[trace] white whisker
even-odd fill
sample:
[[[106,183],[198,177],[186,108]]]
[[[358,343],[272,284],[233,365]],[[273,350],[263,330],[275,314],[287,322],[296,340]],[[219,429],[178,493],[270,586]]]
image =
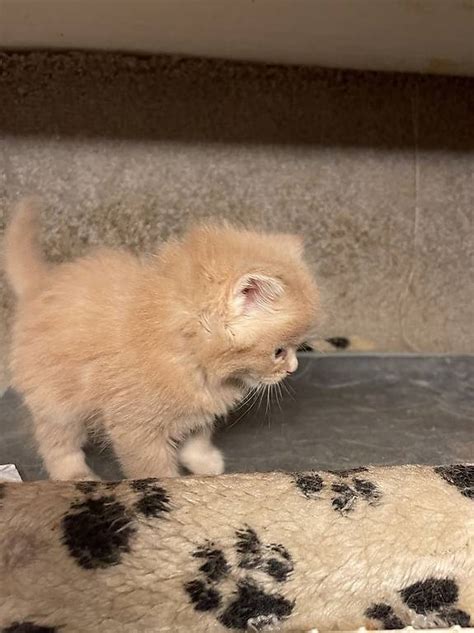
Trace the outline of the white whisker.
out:
[[[281,400],[282,400],[282,396],[281,383],[277,383],[275,386],[275,390],[276,400],[277,405],[280,411],[282,411]]]
[[[258,389],[258,385],[248,389],[243,398],[239,403],[235,409],[236,411],[243,407],[246,403],[250,401]]]
[[[242,408],[242,405],[249,404],[246,408],[245,407],[239,417],[230,424],[228,428],[232,428],[236,424],[247,414],[248,414],[255,404],[261,389],[261,385],[256,385],[258,386],[253,387],[249,390],[249,394],[245,397],[245,402],[241,402],[237,408],[236,411]]]
[[[289,384],[285,381],[283,381],[282,380],[281,385],[287,395],[293,399],[295,399],[295,389]]]

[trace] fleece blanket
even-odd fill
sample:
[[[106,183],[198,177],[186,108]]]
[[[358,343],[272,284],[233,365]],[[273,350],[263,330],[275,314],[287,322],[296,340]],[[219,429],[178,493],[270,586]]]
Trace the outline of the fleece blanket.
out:
[[[398,629],[408,625],[418,628],[470,626],[474,613],[474,466],[468,465],[439,466],[363,467],[341,472],[321,471],[289,473],[223,475],[218,477],[110,482],[46,482],[1,484],[0,539],[0,630],[9,633],[90,633],[275,631],[350,630],[363,626],[373,629]]]

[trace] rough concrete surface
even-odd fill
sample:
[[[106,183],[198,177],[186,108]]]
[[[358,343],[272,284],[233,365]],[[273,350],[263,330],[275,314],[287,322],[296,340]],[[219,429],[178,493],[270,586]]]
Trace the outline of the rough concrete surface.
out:
[[[181,229],[190,218],[224,216],[252,226],[299,231],[305,235],[309,257],[318,271],[326,307],[325,333],[357,334],[375,341],[378,350],[473,353],[474,309],[474,80],[343,72],[161,57],[139,58],[115,54],[55,53],[0,54],[0,226],[3,230],[11,202],[22,194],[35,192],[45,197],[44,242],[48,256],[57,261],[82,253],[91,244],[125,245],[137,250],[149,250],[160,240]],[[11,313],[11,298],[3,285],[0,289],[2,336]]]

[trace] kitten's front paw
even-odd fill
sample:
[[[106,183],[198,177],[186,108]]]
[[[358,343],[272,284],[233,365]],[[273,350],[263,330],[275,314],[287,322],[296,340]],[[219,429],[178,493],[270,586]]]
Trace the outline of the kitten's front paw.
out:
[[[85,463],[81,464],[79,460],[63,460],[60,462],[50,463],[48,466],[48,475],[51,480],[70,481],[101,481],[101,478],[94,473]]]
[[[100,477],[96,475],[92,472],[88,473],[81,473],[76,476],[73,477],[73,480],[78,481],[94,481],[98,482],[102,481],[101,477]]]
[[[182,464],[184,466],[194,474],[199,475],[218,475],[223,473],[225,468],[223,455],[219,449],[207,443],[204,447],[202,442],[197,440],[191,440],[186,442],[181,451],[179,456]]]
[[[192,471],[196,474],[209,475],[219,475],[223,473],[225,469],[224,457],[221,451],[215,447],[212,447],[212,449],[202,456],[202,463],[198,463],[197,468]]]

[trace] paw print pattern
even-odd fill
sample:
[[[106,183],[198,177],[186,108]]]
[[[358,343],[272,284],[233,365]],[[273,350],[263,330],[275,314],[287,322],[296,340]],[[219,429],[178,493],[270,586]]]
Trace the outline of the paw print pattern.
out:
[[[277,544],[263,545],[256,533],[253,529],[247,527],[236,532],[236,549],[239,556],[239,567],[243,569],[252,570],[261,570],[273,578],[278,582],[285,582],[288,578],[289,574],[293,571],[293,564],[290,556],[287,550],[281,545]]]
[[[324,484],[323,480],[320,474],[316,472],[309,472],[305,473],[296,473],[294,480],[297,487],[304,496],[308,499],[315,499],[319,498],[319,493],[323,490]]]
[[[356,503],[360,500],[367,502],[370,505],[375,505],[381,496],[381,492],[374,483],[368,480],[355,477],[351,477],[351,484],[341,481],[332,483],[331,488],[335,495],[332,499],[332,507],[343,515],[353,511]]]
[[[285,583],[294,568],[290,554],[284,546],[279,544],[264,544],[252,528],[246,526],[236,532],[232,551],[229,553],[235,561],[234,565],[230,564],[224,552],[213,543],[207,542],[196,549],[191,556],[201,562],[198,569],[199,576],[186,583],[184,588],[196,611],[205,612],[213,612],[218,621],[227,628],[231,629],[260,631],[269,626],[277,624],[292,613],[295,603],[287,599],[277,590],[277,586]],[[263,579],[272,581],[275,585],[275,590],[269,591],[263,585]]]
[[[219,617],[219,621],[227,628],[231,629],[261,631],[268,627],[274,627],[282,620],[290,615],[295,605],[278,593],[267,593],[254,581],[248,579],[238,582],[236,594]]]
[[[135,480],[127,484],[136,495],[136,501],[130,506],[125,504],[120,496],[115,494],[115,489],[121,485],[117,482],[101,482],[91,481],[77,482],[76,489],[82,496],[73,502],[61,521],[62,541],[75,561],[84,569],[101,569],[120,564],[123,554],[131,552],[131,541],[137,530],[137,516],[141,515],[147,518],[155,518],[165,516],[170,510],[170,500],[166,492],[156,479]]]
[[[294,481],[298,489],[307,499],[318,500],[322,499],[321,493],[327,485],[334,494],[331,499],[331,504],[333,509],[343,515],[345,515],[354,510],[358,502],[362,501],[367,503],[372,506],[377,504],[382,495],[381,490],[372,482],[364,477],[355,476],[368,471],[366,467],[360,467],[342,471],[326,471],[331,476],[330,481],[325,481],[320,473],[316,472],[298,473],[294,476]]]
[[[430,578],[414,583],[400,590],[399,597],[402,603],[399,610],[385,603],[372,604],[365,612],[365,616],[381,623],[384,629],[400,629],[406,626],[413,625],[417,628],[444,628],[458,625],[462,627],[471,627],[470,615],[457,607],[459,592],[457,583],[451,578]]]
[[[463,496],[474,500],[474,465],[464,464],[455,464],[457,465],[443,466],[439,466],[434,469],[435,473],[439,475],[449,484],[456,487]]]
[[[119,563],[124,553],[130,552],[130,539],[137,532],[132,520],[132,515],[123,504],[111,495],[102,495],[95,497],[88,497],[72,504],[69,511],[62,520],[62,541],[68,549],[70,554],[83,569],[97,569],[110,567]]]
[[[146,517],[159,517],[170,512],[170,499],[164,488],[160,485],[157,479],[150,478],[130,482],[131,489],[139,494],[139,498],[134,507],[140,513]]]
[[[463,627],[470,627],[470,618],[469,614],[457,608],[456,605],[459,595],[459,591],[457,583],[451,578],[429,578],[425,580],[417,582],[401,590],[400,595],[403,601],[407,606],[418,614],[429,617],[433,617],[438,626],[448,626],[459,625]]]
[[[379,621],[383,626],[383,630],[398,630],[403,629],[405,625],[401,619],[397,617],[392,607],[385,603],[377,603],[368,608],[365,613],[365,616],[371,619]]]

